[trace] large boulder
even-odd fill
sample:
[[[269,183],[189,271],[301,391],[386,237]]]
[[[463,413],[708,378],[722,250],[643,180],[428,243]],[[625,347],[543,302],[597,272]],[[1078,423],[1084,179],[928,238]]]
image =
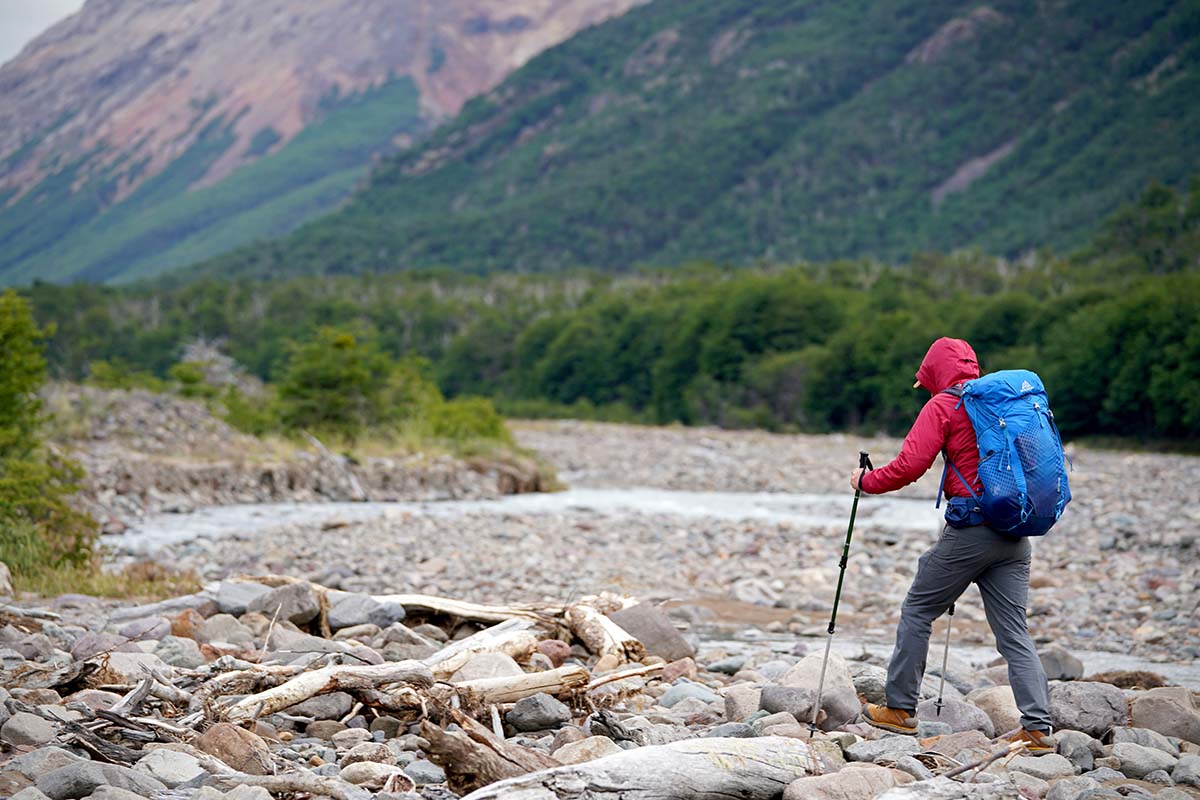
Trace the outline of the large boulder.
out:
[[[836,654],[830,654],[821,695],[821,708],[825,714],[825,720],[819,724],[822,730],[832,730],[854,720],[862,711],[846,661]],[[802,658],[780,680],[781,685],[806,689],[816,695],[820,681],[823,659],[821,655],[813,654]]]
[[[942,722],[948,724],[954,733],[969,730],[979,730],[990,738],[996,734],[992,720],[982,709],[965,701],[946,698],[939,713],[935,700],[926,700],[918,704],[917,713],[918,720]]]
[[[1066,728],[1081,731],[1099,739],[1112,727],[1124,725],[1127,719],[1127,706],[1123,691],[1109,684],[1094,682],[1071,682],[1051,685],[1050,702],[1052,723],[1056,729]]]
[[[271,591],[270,587],[256,582],[232,580],[225,580],[220,582],[216,592],[215,601],[220,612],[236,616],[246,613],[250,604]]]
[[[278,587],[250,601],[247,605],[247,611],[261,613],[269,619],[285,620],[297,625],[303,625],[315,619],[320,612],[320,601],[312,586],[304,582],[297,582]]]
[[[653,605],[642,603],[607,615],[611,620],[642,643],[648,655],[658,656],[669,662],[695,656],[695,650],[682,636],[664,612]]]
[[[1021,714],[1016,704],[1012,689],[1007,684],[973,691],[967,696],[967,701],[971,703],[983,711],[992,722],[995,733],[1001,735],[1021,727]]]
[[[236,770],[254,775],[266,775],[273,774],[274,768],[269,749],[264,741],[254,733],[229,723],[217,723],[196,740],[195,745],[204,752],[217,758]]]
[[[1157,770],[1162,770],[1170,773],[1178,763],[1178,759],[1168,753],[1158,749],[1141,745],[1131,742],[1122,742],[1112,746],[1112,756],[1120,760],[1119,770],[1124,774],[1133,778],[1141,778]]]
[[[1131,712],[1132,724],[1137,727],[1146,728],[1167,736],[1171,736],[1200,744],[1200,714],[1191,692],[1183,687],[1160,687],[1137,695],[1132,705]]]
[[[25,746],[40,747],[49,743],[57,737],[57,726],[39,716],[25,712],[19,712],[12,715],[0,728],[0,740],[11,746]]]
[[[168,788],[160,781],[130,768],[111,764],[105,764],[86,761],[57,768],[38,777],[36,781],[37,788],[52,800],[72,800],[89,797],[99,786],[110,786],[129,791],[146,798]]]
[[[856,765],[832,774],[799,778],[784,789],[783,800],[869,800],[885,790],[913,782],[913,777],[898,770],[872,765]]]

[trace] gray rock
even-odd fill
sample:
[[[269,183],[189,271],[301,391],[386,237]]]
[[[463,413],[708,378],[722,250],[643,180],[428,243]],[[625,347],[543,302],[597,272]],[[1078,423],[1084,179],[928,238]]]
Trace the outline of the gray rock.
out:
[[[26,753],[17,756],[3,765],[5,769],[17,771],[31,779],[60,767],[88,761],[65,749],[54,746],[48,746]]]
[[[771,713],[760,711],[761,716],[752,717],[748,723],[755,731],[757,735],[764,735],[765,731],[771,728],[779,726],[791,726],[797,724],[796,720],[790,713],[784,712]]]
[[[703,737],[714,738],[750,738],[755,736],[755,731],[752,725],[741,722],[729,722],[714,727],[705,733]]]
[[[190,669],[194,669],[206,663],[198,644],[192,639],[168,635],[161,638],[153,653],[168,665]]]
[[[933,773],[922,763],[911,755],[904,755],[897,758],[893,756],[884,757],[890,761],[895,761],[890,765],[894,768],[912,776],[917,780],[927,780],[934,777]]]
[[[18,712],[10,717],[0,728],[0,740],[11,746],[25,746],[40,747],[49,743],[55,739],[57,734],[57,729],[54,724],[33,714],[25,712]]]
[[[261,613],[269,619],[274,618],[278,613],[278,619],[288,621],[298,625],[306,624],[316,618],[320,611],[320,602],[315,592],[310,584],[301,582],[286,585],[273,589],[249,602],[246,611]]]
[[[1008,770],[1022,772],[1049,781],[1057,778],[1072,777],[1076,775],[1075,766],[1066,758],[1055,753],[1049,753],[1038,756],[1017,756],[1008,762]]]
[[[1020,718],[1021,714],[1016,704],[1012,690],[1010,686],[997,686],[973,691],[967,696],[967,701],[975,705],[985,712],[992,721],[996,733],[1001,735],[1021,727]]]
[[[1050,785],[1048,781],[1021,771],[1009,771],[1007,777],[1018,789],[1022,796],[1027,797],[1043,798],[1048,792]]]
[[[824,730],[831,730],[856,719],[862,710],[845,660],[836,654],[830,654],[821,699],[821,707],[826,716],[820,727]],[[781,681],[782,685],[810,689],[816,695],[822,669],[823,655],[815,654],[803,658],[784,675]]]
[[[203,592],[168,599],[149,604],[116,608],[109,615],[111,620],[116,623],[154,616],[172,617],[187,609],[198,611],[203,616],[208,616],[217,610],[216,605],[211,595]]]
[[[256,582],[229,580],[225,580],[220,583],[216,592],[215,601],[220,612],[236,616],[246,613],[250,604],[271,591],[270,587]]]
[[[220,613],[208,618],[199,627],[196,633],[197,640],[203,643],[221,642],[249,648],[255,646],[255,638],[251,630],[230,614]]]
[[[1177,758],[1163,751],[1131,742],[1121,742],[1112,746],[1112,755],[1120,760],[1120,771],[1129,777],[1140,778],[1156,770],[1172,771],[1178,762]]]
[[[1190,753],[1181,755],[1171,775],[1176,784],[1185,784],[1200,788],[1200,755]]]
[[[898,786],[874,797],[877,800],[1018,800],[1017,787],[1008,781],[998,781],[990,783],[963,783],[940,775],[932,780],[912,782],[906,786]],[[989,775],[985,773],[976,780],[981,781]]]
[[[1048,680],[1077,680],[1083,677],[1084,671],[1083,662],[1059,646],[1052,646],[1038,653]]]
[[[48,797],[34,786],[29,786],[11,795],[10,800],[49,800]]]
[[[1159,769],[1161,770],[1154,770],[1142,776],[1142,780],[1149,783],[1169,786],[1174,784],[1168,771]]]
[[[154,616],[134,620],[124,625],[118,630],[118,634],[130,640],[145,641],[155,641],[160,640],[171,633],[171,622],[165,618],[158,616]]]
[[[1122,780],[1126,778],[1122,773],[1109,767],[1099,767],[1095,769],[1084,773],[1080,777],[1090,778],[1101,783],[1114,780]]]
[[[570,722],[572,717],[570,709],[564,704],[548,694],[540,693],[519,700],[505,716],[505,721],[519,732],[527,732],[554,729]]]
[[[445,771],[440,767],[425,759],[419,759],[404,767],[404,772],[418,785],[438,784],[446,781]]]
[[[513,658],[503,653],[482,653],[472,658],[449,679],[454,683],[485,678],[517,677],[525,673]]]
[[[1100,752],[1100,743],[1083,732],[1070,730],[1062,730],[1056,732],[1054,737],[1057,741],[1056,748],[1057,752],[1073,763],[1079,770],[1086,772],[1093,769],[1095,756]]]
[[[82,762],[61,767],[39,776],[36,782],[37,788],[53,800],[71,800],[88,797],[100,786],[109,786],[130,791],[147,798],[158,791],[165,791],[167,787],[160,781],[129,768],[116,765],[90,762]]]
[[[695,649],[676,629],[665,613],[656,607],[645,603],[641,603],[632,607],[620,610],[608,615],[611,620],[641,642],[645,647],[647,654],[662,657],[668,662],[695,656]]]
[[[75,660],[80,661],[93,657],[101,653],[114,652],[141,652],[139,648],[125,637],[116,634],[89,632],[80,637],[75,643],[71,650],[71,655]]]
[[[887,669],[873,664],[855,662],[849,665],[849,669],[856,692],[864,697],[868,703],[886,704],[885,690],[887,678]]]
[[[1081,731],[1097,738],[1102,737],[1111,727],[1124,725],[1127,718],[1125,697],[1122,690],[1109,684],[1094,682],[1071,682],[1051,685],[1050,700],[1052,721],[1056,729],[1064,728]]]
[[[705,667],[708,671],[721,673],[730,675],[734,675],[746,665],[747,658],[742,655],[734,655],[712,662],[708,663]]]
[[[1099,787],[1099,783],[1094,779],[1082,776],[1059,779],[1050,788],[1046,795],[1044,800],[1075,800],[1085,791]]]
[[[717,703],[721,698],[708,688],[700,684],[688,682],[682,682],[674,685],[658,699],[658,704],[666,708],[670,708],[686,698],[694,698],[706,703]]]
[[[918,704],[917,713],[918,720],[942,722],[948,724],[954,732],[969,730],[979,730],[991,739],[996,733],[990,717],[981,709],[964,701],[946,698],[939,715],[935,700],[926,700]]]
[[[351,711],[354,701],[352,696],[344,692],[333,692],[315,696],[285,710],[287,714],[310,718],[314,720],[339,720],[347,715]]]
[[[918,724],[917,737],[923,739],[938,736],[943,736],[948,735],[954,732],[951,726],[945,722],[921,720],[918,720]]]
[[[172,789],[200,775],[207,774],[195,757],[186,753],[163,749],[155,749],[144,756],[132,767],[137,771],[156,779]]]
[[[1168,737],[1150,729],[1131,727],[1117,727],[1112,729],[1106,739],[1111,745],[1123,742],[1130,742],[1147,747],[1151,747],[1165,752],[1177,758],[1180,754],[1180,747]]]
[[[368,595],[364,594],[348,594],[339,595],[330,606],[328,617],[330,627],[335,630],[375,622],[372,615],[380,609],[381,604]]]
[[[372,741],[373,737],[369,730],[361,728],[348,728],[332,735],[331,739],[335,746],[341,749],[350,749],[359,744],[366,742]]]
[[[731,686],[725,690],[725,719],[734,722],[746,722],[748,718],[760,709],[761,701],[761,688],[747,684]]]
[[[886,736],[877,740],[866,740],[855,743],[844,749],[846,757],[849,761],[862,762],[873,762],[881,756],[895,756],[901,754],[911,754],[921,752],[921,746],[914,736]]]
[[[1137,727],[1148,728],[1166,736],[1170,736],[1200,744],[1200,712],[1197,708],[1190,691],[1183,687],[1161,687],[1137,694],[1131,708],[1132,724]]]
[[[272,800],[272,796],[268,790],[262,787],[241,785],[235,787],[225,794],[225,800]]]
[[[770,713],[786,712],[798,721],[807,723],[811,721],[816,695],[815,690],[801,687],[768,685],[762,688],[760,699],[760,708]]]
[[[774,659],[757,666],[754,671],[761,675],[764,680],[771,681],[779,681],[795,666],[795,662],[781,659]]]

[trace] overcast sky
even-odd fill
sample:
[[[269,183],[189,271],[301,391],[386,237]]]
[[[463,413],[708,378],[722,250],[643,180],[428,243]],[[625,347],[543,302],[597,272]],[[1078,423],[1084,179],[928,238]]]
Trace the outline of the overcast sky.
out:
[[[18,53],[25,44],[59,20],[78,10],[83,4],[83,0],[0,0],[0,64],[8,61]]]

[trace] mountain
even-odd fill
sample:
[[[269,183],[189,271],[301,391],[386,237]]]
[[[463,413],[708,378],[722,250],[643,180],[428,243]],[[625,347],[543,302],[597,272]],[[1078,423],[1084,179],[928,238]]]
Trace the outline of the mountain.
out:
[[[1045,246],[1067,250],[1085,241],[1106,216],[1157,179],[1178,186],[1200,167],[1200,3],[1174,0],[793,0],[654,0],[540,55],[421,144],[387,160],[347,206],[277,242],[244,248],[201,267],[201,274],[350,273],[442,265],[471,270],[670,265],[696,260],[726,262],[867,257],[898,261],[917,251],[975,247],[1008,257]]]
[[[0,284],[40,279],[124,280],[144,276],[215,254],[253,238],[282,233],[337,204],[363,179],[374,156],[410,146],[436,124],[456,114],[468,98],[488,90],[539,51],[644,0],[175,0],[88,0],[81,10],[33,41],[0,72]]]

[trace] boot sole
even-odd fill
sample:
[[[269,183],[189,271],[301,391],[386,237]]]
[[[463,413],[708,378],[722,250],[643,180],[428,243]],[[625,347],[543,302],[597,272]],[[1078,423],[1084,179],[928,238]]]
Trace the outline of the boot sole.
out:
[[[907,735],[916,735],[918,731],[916,727],[904,727],[874,720],[864,713],[863,718],[871,726],[891,732]]]

